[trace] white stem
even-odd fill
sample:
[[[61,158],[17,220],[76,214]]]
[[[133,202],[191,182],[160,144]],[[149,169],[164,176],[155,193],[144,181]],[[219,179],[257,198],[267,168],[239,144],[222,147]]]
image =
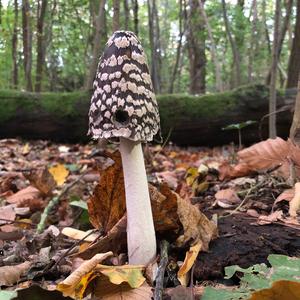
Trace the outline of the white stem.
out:
[[[141,143],[132,141],[124,138],[120,138],[120,149],[124,175],[126,198],[127,220],[127,240],[129,264],[137,265],[138,264],[147,264],[155,258],[156,254],[156,241],[153,221],[151,205],[148,186],[143,154]]]

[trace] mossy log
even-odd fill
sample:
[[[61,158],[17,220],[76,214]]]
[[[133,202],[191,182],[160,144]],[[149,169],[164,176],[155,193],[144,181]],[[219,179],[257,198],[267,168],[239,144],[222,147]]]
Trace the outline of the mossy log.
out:
[[[192,96],[183,94],[161,95],[157,96],[160,111],[162,132],[163,136],[178,145],[219,145],[238,141],[238,132],[221,130],[224,126],[234,123],[244,122],[248,120],[254,120],[259,122],[242,130],[243,143],[247,144],[259,141],[260,137],[267,138],[267,117],[260,133],[259,126],[261,118],[268,113],[268,105],[269,89],[261,84],[252,86],[245,86],[228,92],[198,96]],[[26,139],[47,139],[62,142],[84,142],[90,140],[87,136],[88,115],[90,92],[58,93],[43,93],[39,94],[13,91],[0,91],[0,138],[9,138],[20,137]],[[278,113],[278,135],[284,137],[288,135],[292,117],[291,109]],[[278,108],[282,109],[287,105],[292,105],[296,94],[293,92],[286,96],[283,92],[278,95]]]

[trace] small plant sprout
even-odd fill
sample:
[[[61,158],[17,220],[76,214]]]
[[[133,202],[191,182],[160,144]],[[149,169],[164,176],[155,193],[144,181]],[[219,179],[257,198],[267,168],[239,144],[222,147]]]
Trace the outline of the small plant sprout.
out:
[[[239,149],[243,148],[242,147],[242,139],[241,130],[246,127],[253,124],[257,123],[257,122],[252,120],[248,120],[248,121],[240,123],[231,124],[227,126],[222,128],[222,130],[237,130],[238,132],[239,145]]]
[[[141,45],[134,33],[126,31],[116,31],[108,41],[99,63],[96,77],[94,83],[94,89],[89,114],[89,133],[95,139],[113,139],[117,138],[120,142],[120,149],[124,174],[127,217],[127,240],[129,264],[149,264],[156,256],[156,240],[147,179],[141,143],[152,141],[154,136],[160,131],[160,121],[157,103],[154,93],[145,54]]]

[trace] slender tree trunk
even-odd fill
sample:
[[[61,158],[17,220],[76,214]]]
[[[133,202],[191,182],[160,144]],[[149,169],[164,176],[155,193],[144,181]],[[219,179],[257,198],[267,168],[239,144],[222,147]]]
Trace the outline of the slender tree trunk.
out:
[[[138,0],[132,0],[133,15],[134,27],[134,31],[137,36],[139,35],[139,19],[138,15],[139,11],[139,7]]]
[[[223,84],[221,74],[221,67],[217,56],[216,45],[213,36],[212,29],[210,25],[209,20],[207,16],[205,11],[204,6],[201,0],[198,0],[199,4],[200,12],[204,20],[207,30],[211,46],[210,49],[212,60],[214,64],[215,71],[216,87],[217,91],[222,91],[223,89]]]
[[[37,55],[36,74],[35,91],[40,93],[41,89],[43,72],[43,66],[45,62],[45,50],[44,29],[44,23],[46,12],[48,1],[49,0],[39,0],[38,2],[38,6],[37,27]]]
[[[222,7],[224,22],[225,26],[226,34],[230,43],[233,56],[233,63],[235,71],[234,72],[234,78],[233,87],[236,87],[240,85],[241,81],[241,74],[240,59],[240,55],[235,41],[233,37],[232,38],[231,30],[229,24],[225,0],[222,0]]]
[[[100,0],[100,2],[98,14],[96,21],[96,25],[94,38],[93,45],[92,57],[90,66],[86,81],[85,88],[88,90],[92,88],[93,83],[96,73],[100,54],[101,44],[101,36],[103,32],[104,14],[104,9],[106,0]]]
[[[206,89],[205,74],[206,76],[206,67],[205,44],[205,36],[203,33],[205,24],[202,16],[197,12],[198,4],[198,0],[189,0],[189,6],[188,29],[187,36],[189,65],[190,81],[190,94],[204,94]]]
[[[12,73],[12,87],[16,89],[18,86],[18,59],[17,55],[18,37],[18,1],[16,0],[14,0],[14,23],[13,27],[12,44],[12,60],[13,64]]]
[[[116,31],[120,29],[120,0],[113,0],[113,31]]]
[[[22,3],[22,15],[23,37],[23,49],[24,63],[24,67],[26,86],[26,90],[31,91],[32,91],[32,80],[31,76],[32,66],[32,37],[31,20],[30,13],[31,15],[29,0],[23,0]]]
[[[292,45],[292,49],[290,54],[288,67],[288,71],[287,88],[289,88],[297,86],[297,83],[298,75],[300,71],[300,0],[297,0],[297,11],[295,28],[293,41]]]
[[[280,60],[280,57],[282,49],[283,44],[287,30],[289,26],[291,14],[292,14],[293,0],[287,0],[286,5],[286,12],[281,29],[279,34],[278,43],[277,53],[278,61]],[[266,84],[268,85],[270,84],[271,76],[271,67],[266,78]]]
[[[0,0],[0,26],[2,23],[2,1]]]
[[[252,5],[252,17],[253,15],[251,34],[251,39],[248,57],[249,57],[248,66],[248,82],[251,82],[252,80],[253,65],[255,53],[257,49],[257,23],[258,19],[257,8],[257,1],[255,0],[253,0]]]
[[[298,90],[295,104],[295,108],[294,113],[292,125],[290,131],[290,138],[296,145],[300,146],[300,74],[299,72],[298,81]]]
[[[182,43],[183,33],[184,33],[182,24],[183,16],[183,0],[179,0],[179,19],[178,17],[179,23],[179,37],[176,53],[176,58],[172,73],[170,81],[169,89],[169,93],[173,93],[174,89],[174,84],[176,80],[177,73],[182,50]]]
[[[264,26],[265,36],[267,43],[267,48],[270,55],[271,55],[272,50],[270,38],[269,32],[267,24],[266,9],[266,1],[264,0],[262,0],[262,17]]]
[[[270,89],[269,112],[269,137],[274,139],[277,135],[276,124],[276,109],[277,105],[276,92],[277,67],[278,63],[278,57],[279,35],[280,18],[281,12],[281,5],[280,0],[276,0],[275,14],[274,29],[273,41],[272,54],[272,65],[271,74]]]
[[[149,34],[151,53],[151,75],[154,89],[156,93],[159,93],[161,89],[161,79],[160,72],[161,62],[160,51],[161,53],[160,45],[159,26],[157,10],[156,4],[156,0],[148,0],[148,14],[149,30]]]
[[[123,2],[124,6],[125,23],[124,25],[125,29],[126,30],[130,29],[129,28],[130,12],[128,2],[128,0],[124,0]]]

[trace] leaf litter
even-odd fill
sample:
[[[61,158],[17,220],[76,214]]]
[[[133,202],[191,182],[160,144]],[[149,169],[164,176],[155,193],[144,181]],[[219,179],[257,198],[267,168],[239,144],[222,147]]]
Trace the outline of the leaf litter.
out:
[[[0,233],[11,233],[12,238],[19,231],[21,237],[8,239],[3,236],[0,244],[2,256],[0,268],[6,268],[5,276],[0,274],[1,285],[7,292],[18,290],[19,295],[31,287],[34,281],[46,292],[68,291],[67,295],[81,298],[90,293],[102,299],[150,299],[152,295],[151,287],[145,283],[149,266],[141,266],[139,284],[131,286],[135,268],[126,264],[126,229],[125,200],[122,169],[118,152],[114,152],[114,146],[105,152],[99,151],[95,145],[59,145],[44,141],[26,142],[11,139],[0,141],[0,187],[1,209],[11,213],[0,215]],[[207,278],[222,281],[224,268],[230,265],[239,265],[245,269],[255,264],[266,262],[270,252],[292,256],[299,256],[299,200],[297,184],[300,165],[300,153],[298,148],[290,142],[278,138],[259,143],[236,153],[232,146],[210,149],[204,148],[148,147],[145,152],[147,170],[150,182],[149,188],[157,236],[159,240],[167,239],[171,244],[165,278],[167,284],[164,296],[176,299],[176,295],[185,294],[194,297],[203,293]],[[106,252],[111,253],[102,266],[98,260],[87,270],[80,272],[92,259]],[[63,284],[71,277],[71,284],[67,287]],[[178,278],[186,287],[180,288]],[[125,280],[116,279],[123,273]],[[88,203],[89,214],[85,211]],[[44,223],[41,228],[41,215]],[[280,230],[284,225],[285,231]]]

